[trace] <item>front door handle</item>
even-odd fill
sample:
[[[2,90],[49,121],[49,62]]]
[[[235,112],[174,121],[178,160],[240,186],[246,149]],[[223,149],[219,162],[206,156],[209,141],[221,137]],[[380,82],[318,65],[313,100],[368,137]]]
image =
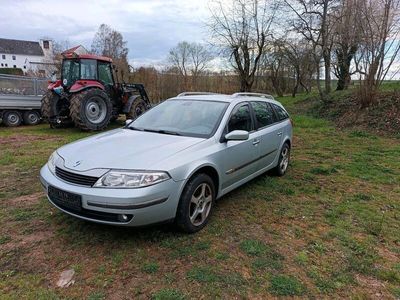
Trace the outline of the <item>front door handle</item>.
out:
[[[278,132],[277,135],[280,136],[282,135],[282,132]]]
[[[260,142],[260,140],[254,140],[253,142],[253,146],[254,144],[255,146],[259,144]]]

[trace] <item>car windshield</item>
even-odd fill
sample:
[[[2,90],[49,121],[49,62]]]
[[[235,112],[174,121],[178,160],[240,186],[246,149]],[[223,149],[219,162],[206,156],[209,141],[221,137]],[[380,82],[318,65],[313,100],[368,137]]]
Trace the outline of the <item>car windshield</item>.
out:
[[[126,128],[131,129],[179,135],[197,137],[207,138],[211,136],[215,130],[228,104],[223,102],[194,100],[181,100],[176,99],[166,101],[153,108],[138,118]]]

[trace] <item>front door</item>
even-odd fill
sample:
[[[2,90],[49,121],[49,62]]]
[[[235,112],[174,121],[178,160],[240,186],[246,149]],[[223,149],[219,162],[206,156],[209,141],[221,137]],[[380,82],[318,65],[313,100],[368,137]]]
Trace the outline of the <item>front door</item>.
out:
[[[223,159],[224,163],[224,170],[222,188],[224,189],[245,178],[255,172],[257,163],[259,144],[256,139],[256,134],[253,129],[253,124],[249,104],[246,103],[236,106],[231,115],[226,128],[225,133],[226,134],[235,130],[244,130],[249,132],[249,139],[244,141],[228,141],[224,144],[226,148],[222,151],[224,155]]]

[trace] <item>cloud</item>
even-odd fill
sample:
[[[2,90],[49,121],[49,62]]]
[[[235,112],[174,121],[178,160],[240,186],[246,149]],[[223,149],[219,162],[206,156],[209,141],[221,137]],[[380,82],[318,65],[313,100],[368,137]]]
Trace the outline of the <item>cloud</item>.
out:
[[[185,0],[133,0],[129,1],[117,0],[102,0],[90,1],[74,0],[64,1],[42,0],[1,0],[3,14],[0,19],[1,37],[17,39],[37,40],[45,36],[61,41],[68,40],[70,45],[81,44],[89,48],[93,37],[101,23],[105,23],[122,33],[129,46],[129,59],[137,64],[151,62],[156,63],[164,60],[170,48],[183,40],[201,42],[207,38],[207,33],[204,25],[209,15],[208,0],[189,1]]]

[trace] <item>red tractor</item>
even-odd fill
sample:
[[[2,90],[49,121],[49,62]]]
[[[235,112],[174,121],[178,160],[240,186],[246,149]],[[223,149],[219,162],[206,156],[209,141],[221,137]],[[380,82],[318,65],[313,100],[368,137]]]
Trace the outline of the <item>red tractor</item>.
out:
[[[68,52],[63,55],[61,74],[61,80],[57,80],[50,83],[47,92],[42,99],[41,106],[42,117],[49,122],[52,128],[57,128],[66,126],[72,124],[84,130],[91,130],[95,131],[105,129],[111,121],[117,119],[120,114],[126,114],[127,119],[134,119],[150,108],[151,105],[143,84],[123,84],[115,82],[112,61],[110,58],[88,54],[77,54],[73,52]]]

